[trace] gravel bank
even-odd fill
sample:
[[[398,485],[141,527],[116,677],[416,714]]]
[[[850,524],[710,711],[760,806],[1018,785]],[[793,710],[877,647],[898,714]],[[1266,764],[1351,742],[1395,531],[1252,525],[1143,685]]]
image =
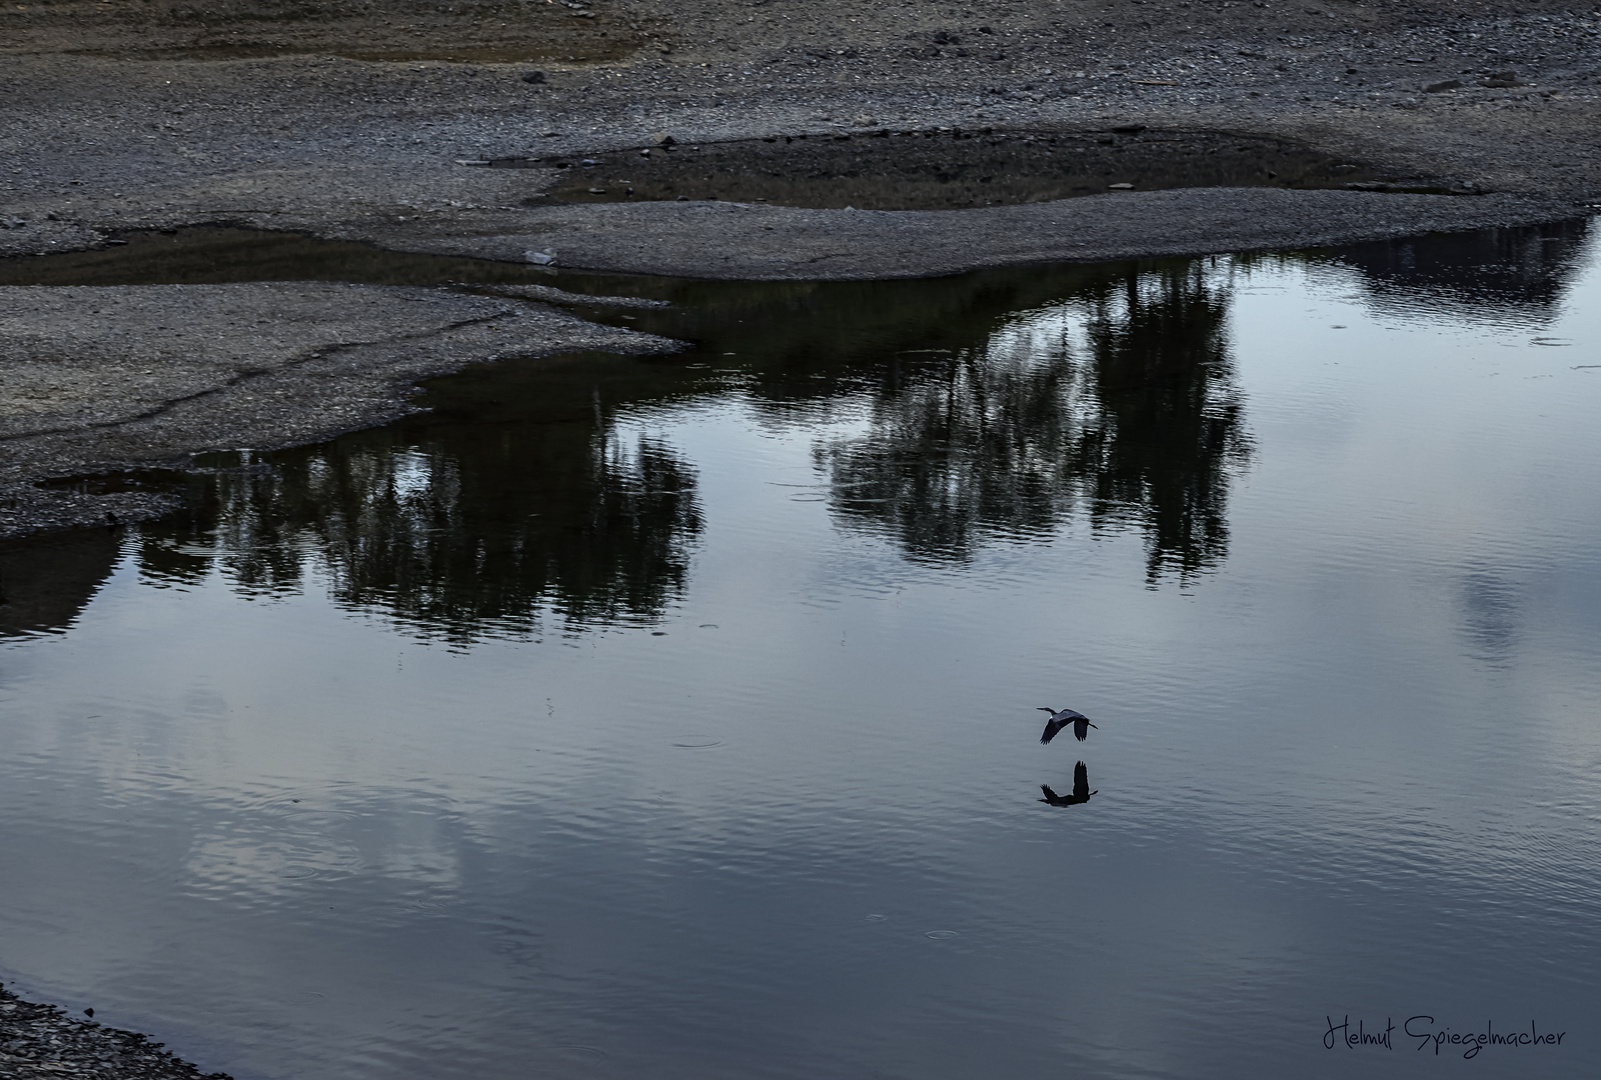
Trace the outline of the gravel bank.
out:
[[[206,1074],[164,1049],[165,1043],[150,1041],[145,1035],[106,1027],[86,1018],[73,1017],[55,1006],[28,1003],[0,986],[0,1076],[29,1080],[51,1077],[115,1078],[119,1080],[232,1080],[222,1072]]]
[[[7,392],[0,400],[0,537],[71,525],[138,520],[173,509],[169,497],[146,490],[34,486],[41,480],[151,467],[186,467],[189,456],[204,449],[263,448],[320,441],[344,431],[384,423],[405,413],[416,380],[499,358],[588,349],[627,353],[669,351],[676,342],[600,325],[536,302],[467,295],[446,290],[323,283],[0,288],[0,367]]]
[[[424,250],[439,238],[554,234],[565,266],[658,269],[663,261],[630,262],[637,248],[682,247],[671,272],[696,273],[696,244],[717,241],[719,222],[698,233],[672,215],[620,218],[614,205],[541,206],[554,172],[464,168],[458,161],[585,154],[647,146],[663,131],[683,143],[774,137],[834,137],[876,130],[1097,130],[1130,125],[1272,136],[1403,175],[1433,177],[1514,199],[1493,214],[1465,199],[1440,197],[1427,229],[1560,217],[1601,199],[1601,17],[1552,5],[1444,7],[1390,3],[1164,0],[973,7],[936,3],[866,9],[829,0],[812,4],[709,0],[697,6],[574,0],[558,21],[645,47],[587,61],[577,43],[499,19],[492,4],[455,4],[457,25],[414,34],[417,60],[381,63],[348,58],[388,49],[400,19],[297,20],[287,5],[218,2],[218,26],[193,31],[193,48],[145,58],[129,2],[92,7],[123,14],[123,39],[103,25],[89,52],[60,14],[74,5],[26,6],[0,13],[7,72],[1,78],[0,254],[24,255],[94,245],[121,229],[223,221]],[[945,273],[949,259],[865,254],[849,267],[819,267],[800,249],[792,261],[762,264],[781,277]],[[445,62],[471,28],[486,42],[547,58],[509,64]],[[1339,222],[1342,242],[1391,236],[1391,214],[1377,198]],[[861,225],[844,210],[829,218],[773,218],[774,240],[832,227],[854,243]],[[1161,233],[1178,250],[1217,250],[1236,243],[1172,217]],[[1111,231],[1162,210],[1140,190],[1102,211]],[[965,247],[989,228],[957,213],[917,225]],[[1253,242],[1283,247],[1306,242],[1300,212]],[[1091,258],[1067,242],[991,258]],[[1129,241],[1115,255],[1155,254],[1148,243]],[[219,33],[241,59],[215,59]],[[281,44],[275,59],[250,57]]]

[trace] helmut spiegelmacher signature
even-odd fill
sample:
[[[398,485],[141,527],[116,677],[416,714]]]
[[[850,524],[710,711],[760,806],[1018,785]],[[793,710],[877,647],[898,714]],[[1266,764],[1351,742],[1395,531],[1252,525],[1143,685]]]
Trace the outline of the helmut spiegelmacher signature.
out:
[[[1406,1037],[1416,1040],[1415,1049],[1422,1050],[1431,1046],[1437,1056],[1444,1046],[1462,1047],[1464,1059],[1473,1059],[1487,1046],[1526,1047],[1559,1047],[1567,1032],[1540,1032],[1532,1020],[1527,1030],[1515,1029],[1509,1032],[1495,1032],[1492,1021],[1487,1021],[1482,1030],[1457,1031],[1447,1026],[1437,1028],[1435,1017],[1419,1013],[1408,1018],[1400,1029]],[[1343,1043],[1348,1048],[1369,1047],[1392,1049],[1396,1026],[1389,1017],[1382,1029],[1367,1030],[1364,1019],[1353,1029],[1346,1014],[1339,1025],[1333,1023],[1332,1017],[1326,1017],[1328,1027],[1323,1037],[1323,1045],[1329,1050]]]

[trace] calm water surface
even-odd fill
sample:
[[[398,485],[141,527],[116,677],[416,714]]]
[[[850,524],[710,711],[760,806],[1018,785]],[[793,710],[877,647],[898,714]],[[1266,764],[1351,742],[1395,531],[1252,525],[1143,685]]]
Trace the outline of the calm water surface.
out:
[[[18,989],[148,1031],[204,1064],[251,1078],[761,1078],[1594,1076],[1601,1065],[1601,422],[1601,257],[1584,223],[1301,255],[999,272],[928,282],[767,286],[589,281],[604,292],[654,289],[679,305],[625,322],[698,342],[676,356],[509,361],[432,383],[425,416],[313,448],[265,456],[217,455],[181,519],[7,548],[0,671],[0,973]],[[1558,1047],[1423,1048],[1398,1028],[1566,1032]],[[1392,1047],[1325,1048],[1330,1019],[1395,1031]],[[1084,710],[1100,727],[1039,744],[1043,705]],[[1040,786],[1069,797],[1082,760],[1088,801],[1050,806]]]

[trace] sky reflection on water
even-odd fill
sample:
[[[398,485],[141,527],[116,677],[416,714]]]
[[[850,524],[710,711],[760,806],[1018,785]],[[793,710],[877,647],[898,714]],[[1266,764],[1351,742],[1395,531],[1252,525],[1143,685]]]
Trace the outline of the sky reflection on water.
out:
[[[220,454],[183,520],[11,549],[2,556],[16,637],[0,666],[6,752],[0,759],[0,965],[25,988],[149,1030],[241,1076],[843,1077],[1416,1075],[1418,1050],[1324,1049],[1325,1018],[1567,1030],[1560,1049],[1494,1049],[1438,1067],[1493,1076],[1588,1076],[1597,1068],[1598,762],[1597,409],[1601,387],[1601,271],[1584,223],[1295,257],[1032,269],[918,283],[744,286],[660,283],[680,307],[630,324],[699,341],[698,351],[651,359],[587,356],[480,368],[432,385],[425,416],[250,462]],[[1099,728],[1039,745],[1040,705],[1082,709]],[[1072,802],[1080,759],[1091,800]]]

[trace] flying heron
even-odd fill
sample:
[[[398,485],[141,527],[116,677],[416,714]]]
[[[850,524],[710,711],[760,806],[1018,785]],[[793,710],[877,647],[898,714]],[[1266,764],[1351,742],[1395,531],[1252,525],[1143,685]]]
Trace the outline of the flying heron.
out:
[[[1087,728],[1096,726],[1086,716],[1072,709],[1055,710],[1045,707],[1037,707],[1041,710],[1051,714],[1040,740],[1041,744],[1047,744],[1064,728],[1071,724],[1075,738],[1079,741],[1084,741],[1087,737]]]
[[[1049,785],[1042,784],[1041,787],[1044,798],[1039,800],[1053,806],[1070,806],[1086,803],[1097,791],[1091,791],[1088,784],[1086,767],[1084,761],[1078,761],[1074,771],[1074,783],[1071,796],[1058,796]]]

